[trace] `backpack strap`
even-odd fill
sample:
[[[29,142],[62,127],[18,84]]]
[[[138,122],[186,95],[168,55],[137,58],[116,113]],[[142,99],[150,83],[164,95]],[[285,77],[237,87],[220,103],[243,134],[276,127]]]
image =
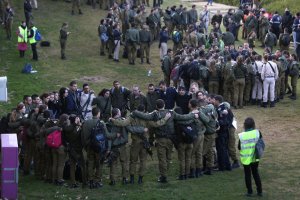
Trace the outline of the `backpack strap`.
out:
[[[275,71],[271,63],[269,61],[268,63],[270,66],[274,74],[275,77]]]

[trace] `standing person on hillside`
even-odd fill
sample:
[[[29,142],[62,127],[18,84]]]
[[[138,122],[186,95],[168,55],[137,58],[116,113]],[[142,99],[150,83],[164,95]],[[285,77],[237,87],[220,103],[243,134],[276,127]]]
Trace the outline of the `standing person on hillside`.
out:
[[[115,62],[119,62],[119,55],[120,47],[122,32],[121,32],[119,24],[115,24],[114,27],[113,31],[114,45],[114,50],[113,59]]]
[[[36,47],[37,43],[37,41],[35,39],[36,34],[37,30],[37,29],[31,21],[29,33],[28,39],[29,37],[29,42],[31,46],[32,52],[33,55],[32,60],[37,61],[38,61],[38,56]]]
[[[297,36],[297,31],[296,31],[298,28],[299,23],[300,25],[300,12],[298,12],[295,17],[293,24],[293,29],[292,36],[293,34],[294,49],[296,53],[297,44],[296,40]]]
[[[198,13],[196,9],[196,5],[192,5],[192,9],[190,10],[189,11],[189,24],[195,25],[198,19]]]
[[[107,35],[107,31],[106,20],[102,19],[100,21],[100,25],[98,27],[98,35],[100,39],[100,56],[105,56],[104,49],[106,45],[108,36]]]
[[[68,27],[68,25],[65,21],[62,25],[62,26],[60,30],[60,35],[59,40],[60,38],[61,54],[61,59],[65,60],[66,59],[65,52],[66,45],[68,36],[71,32],[69,32],[67,31]]]
[[[295,30],[296,34],[296,38],[295,43],[297,47],[295,49],[298,60],[300,60],[300,22]]]
[[[32,7],[30,1],[31,0],[25,0],[24,5],[24,12],[26,21],[26,25],[28,26],[32,17]]]
[[[276,10],[273,16],[270,21],[272,30],[273,30],[273,32],[276,36],[278,39],[280,32],[280,27],[282,22],[282,18],[278,13]]]
[[[160,59],[163,60],[164,56],[166,56],[168,48],[167,44],[169,37],[168,28],[165,26],[161,29],[160,34],[159,48],[160,50]]]
[[[240,6],[238,10],[234,12],[236,13],[233,14],[233,20],[235,23],[237,27],[236,28],[236,32],[235,34],[236,38],[235,38],[238,42],[238,38],[239,30],[241,25],[241,21],[242,21],[244,16],[244,12],[242,8],[242,6]]]
[[[117,80],[116,79],[113,83],[113,88],[111,89],[112,107],[112,108],[116,108],[120,109],[122,116],[122,117],[126,116],[127,111],[128,107],[129,96],[131,93],[131,91],[123,86],[121,86],[120,82]]]
[[[79,93],[79,97],[81,112],[82,119],[86,120],[91,119],[92,119],[92,104],[94,97],[95,99],[94,91],[90,90],[89,84],[85,83],[83,85],[83,91]]]
[[[293,100],[296,100],[297,87],[297,83],[299,75],[299,62],[297,62],[297,58],[295,54],[291,54],[293,55],[290,55],[290,59],[289,74],[291,78],[292,94],[292,95],[288,97]]]
[[[277,64],[272,61],[272,56],[265,55],[264,58],[264,64],[262,68],[261,77],[261,78],[263,81],[263,102],[262,106],[265,108],[266,108],[268,103],[268,99],[271,101],[270,107],[275,107],[275,82],[278,77],[278,71]]]
[[[93,98],[92,106],[97,107],[100,109],[101,114],[100,119],[104,121],[105,122],[109,121],[108,120],[111,116],[111,112],[112,108],[111,103],[112,99],[111,101],[110,90],[108,89],[102,89],[99,93],[98,95],[99,96],[94,99]]]
[[[66,98],[66,109],[68,115],[72,114],[79,115],[82,114],[78,111],[80,111],[80,101],[78,93],[79,93],[78,89],[77,88],[77,82],[75,81],[71,81],[69,85],[69,89],[68,94]]]
[[[150,59],[149,61],[150,55],[150,46],[152,41],[151,36],[151,32],[150,34],[149,28],[145,23],[142,27],[142,30],[139,31],[140,42],[141,56],[141,64],[145,63],[144,62],[144,58],[146,54],[146,58],[147,64],[150,64]]]
[[[200,22],[200,26],[204,28],[205,32],[206,38],[208,37],[208,27],[210,23],[210,12],[207,8],[207,5],[205,5],[203,10],[200,14],[199,18]]]
[[[260,42],[261,40],[262,45],[259,47],[265,47],[264,41],[265,37],[266,33],[267,34],[270,24],[268,19],[265,15],[266,11],[265,9],[261,9],[260,15],[258,21],[258,27],[259,25],[258,29],[259,31],[258,35]]]
[[[18,48],[20,55],[21,58],[23,58],[25,54],[25,52],[27,49],[28,32],[27,30],[26,23],[27,22],[22,21],[21,25],[19,26],[17,31],[18,41]]]
[[[281,30],[282,28],[281,32],[282,31],[286,28],[288,29],[288,33],[291,34],[292,32],[293,20],[294,22],[293,16],[290,12],[288,8],[286,8],[285,11],[284,15],[282,17],[282,25]]]
[[[83,14],[80,8],[80,3],[81,5],[80,0],[72,0],[72,9],[71,14],[74,15],[74,11],[75,7],[77,7],[79,14],[79,15]]]
[[[140,42],[139,32],[137,28],[136,30],[136,25],[133,23],[131,23],[131,28],[127,30],[126,35],[126,44],[128,48],[128,58],[130,66],[135,64],[135,60],[136,56],[137,46]],[[121,111],[123,110],[121,109],[120,109]]]
[[[289,47],[291,39],[290,35],[288,31],[288,28],[284,28],[284,32],[280,34],[279,39],[279,43],[280,49],[281,51],[285,50],[289,51]]]
[[[7,6],[5,10],[4,17],[4,24],[7,36],[7,39],[10,40],[11,40],[12,34],[12,28],[13,20],[14,12],[12,8],[11,8],[9,4],[7,4]]]
[[[249,117],[245,119],[244,124],[244,128],[245,132],[239,133],[239,140],[238,149],[240,150],[241,160],[242,165],[243,163],[244,169],[245,181],[247,189],[247,191],[246,196],[251,197],[253,193],[251,179],[251,172],[253,177],[254,178],[257,189],[257,194],[258,196],[262,196],[262,186],[260,176],[258,171],[259,159],[255,159],[255,146],[259,138],[262,138],[261,132],[259,130],[255,129],[255,122],[253,118]]]
[[[266,48],[270,48],[269,49],[272,54],[273,48],[273,47],[277,45],[277,37],[274,33],[273,31],[272,33],[272,29],[269,29],[269,30],[265,37],[264,42]]]

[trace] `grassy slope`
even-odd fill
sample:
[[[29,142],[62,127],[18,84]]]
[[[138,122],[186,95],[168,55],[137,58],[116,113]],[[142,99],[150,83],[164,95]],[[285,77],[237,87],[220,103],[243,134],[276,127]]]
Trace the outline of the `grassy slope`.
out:
[[[32,64],[38,70],[38,74],[24,75],[20,73],[24,63],[30,62],[31,50],[27,51],[25,60],[18,58],[18,53],[16,49],[16,38],[11,42],[6,41],[4,31],[0,30],[1,35],[0,58],[0,74],[8,76],[9,84],[10,102],[6,104],[0,103],[0,111],[6,111],[20,101],[24,94],[41,93],[45,91],[57,90],[62,86],[66,86],[71,79],[79,79],[85,76],[100,76],[104,79],[99,83],[91,82],[93,90],[97,91],[104,87],[109,87],[114,79],[118,79],[125,85],[129,87],[134,84],[140,85],[144,91],[148,82],[156,82],[163,77],[160,72],[158,59],[157,44],[154,44],[152,50],[153,76],[147,78],[146,74],[150,66],[144,65],[129,66],[126,60],[122,60],[120,64],[116,64],[103,57],[99,58],[99,43],[96,30],[100,19],[105,14],[101,11],[92,9],[84,5],[83,9],[84,15],[80,16],[76,15],[72,17],[70,13],[70,4],[59,1],[40,0],[39,10],[34,12],[35,20],[44,37],[51,42],[52,47],[43,49],[39,48],[40,61]],[[149,161],[149,163],[144,186],[121,186],[119,182],[113,189],[107,185],[108,180],[104,180],[105,184],[103,189],[91,192],[87,190],[71,190],[64,188],[60,188],[37,181],[32,177],[20,177],[19,199],[85,199],[88,195],[88,199],[146,199],[244,199],[243,194],[245,190],[242,169],[238,169],[233,172],[218,174],[200,179],[181,182],[175,180],[178,170],[175,152],[169,176],[170,183],[166,185],[159,185],[155,181],[158,171],[157,160]],[[253,116],[256,120],[258,128],[262,130],[266,140],[267,146],[266,152],[261,164],[261,173],[265,195],[265,199],[297,199],[300,194],[299,189],[299,175],[298,171],[299,153],[296,149],[300,143],[298,135],[300,128],[297,120],[300,113],[299,108],[299,101],[292,102],[286,99],[274,109],[258,109],[254,107],[248,107],[242,110],[235,111],[239,124],[239,128],[237,132],[241,131],[242,121],[248,116]],[[59,58],[60,50],[58,40],[58,31],[63,21],[69,22],[69,26],[72,33],[69,38],[67,49],[68,60],[62,62]],[[17,14],[14,25],[15,29],[19,21],[23,19],[22,5],[21,1],[13,0]],[[108,174],[107,167],[104,174]]]

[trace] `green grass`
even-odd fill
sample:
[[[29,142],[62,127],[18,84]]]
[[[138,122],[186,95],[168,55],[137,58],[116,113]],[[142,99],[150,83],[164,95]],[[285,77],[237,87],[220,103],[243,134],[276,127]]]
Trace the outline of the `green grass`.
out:
[[[98,9],[94,10],[83,4],[84,15],[70,16],[71,5],[62,1],[39,0],[39,10],[33,12],[36,25],[41,31],[45,39],[51,42],[51,48],[44,48],[38,47],[40,61],[31,63],[39,73],[27,75],[22,74],[21,70],[25,63],[30,62],[31,50],[26,51],[26,59],[19,59],[16,47],[16,36],[10,41],[5,40],[5,34],[3,29],[0,30],[0,75],[8,75],[9,102],[0,104],[1,115],[5,113],[21,101],[24,94],[40,93],[56,90],[63,86],[67,86],[71,79],[78,80],[80,86],[85,82],[89,82],[92,88],[97,92],[104,87],[109,88],[115,79],[120,80],[122,84],[129,87],[136,83],[144,92],[148,82],[157,83],[162,77],[159,60],[158,49],[158,44],[154,43],[151,50],[151,57],[152,65],[141,65],[129,66],[128,61],[123,59],[117,64],[104,57],[99,57],[99,40],[97,36],[97,27],[100,19],[105,16],[105,12]],[[243,172],[241,168],[232,172],[216,173],[212,176],[180,182],[175,179],[178,173],[177,155],[174,151],[173,160],[168,177],[170,182],[164,186],[156,183],[158,168],[156,154],[153,161],[149,160],[147,172],[145,176],[145,182],[142,186],[134,185],[122,186],[118,180],[116,187],[108,187],[108,179],[105,175],[104,188],[97,190],[82,189],[72,190],[43,183],[31,176],[25,177],[20,176],[19,199],[161,199],[245,199],[243,195],[245,191]],[[241,110],[234,110],[239,126],[237,133],[242,131],[242,124],[244,119],[249,116],[254,117],[258,128],[262,131],[267,145],[265,155],[260,164],[263,188],[265,195],[263,199],[299,199],[300,194],[299,187],[299,181],[300,177],[298,164],[300,160],[298,148],[300,144],[299,134],[300,130],[299,119],[300,112],[299,107],[299,101],[290,101],[287,97],[273,109],[262,109],[251,106]],[[69,29],[72,33],[68,39],[66,54],[68,59],[64,61],[60,60],[60,51],[58,35],[61,24],[65,21],[69,22]],[[16,16],[14,20],[14,32],[23,17],[23,2],[18,0],[13,0],[13,6],[16,12]],[[101,77],[99,82],[83,80],[83,77]],[[166,1],[166,5],[179,4],[179,1]],[[151,77],[147,77],[147,71],[150,67],[153,72]],[[104,175],[108,174],[109,169],[105,168]]]
[[[285,8],[287,8],[294,14],[298,12],[299,12],[299,8],[298,3],[296,0],[262,0],[259,2],[262,2],[261,7],[265,8],[268,12],[273,12],[277,11],[282,14],[284,13]],[[240,4],[240,0],[216,0],[216,2],[230,5],[239,6]]]

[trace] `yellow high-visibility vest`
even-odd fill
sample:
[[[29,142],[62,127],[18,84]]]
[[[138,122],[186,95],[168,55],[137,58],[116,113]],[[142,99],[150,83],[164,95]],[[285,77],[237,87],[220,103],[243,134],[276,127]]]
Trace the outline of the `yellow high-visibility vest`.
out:
[[[18,42],[19,43],[23,42],[27,43],[28,35],[27,30],[27,26],[24,30],[20,25],[18,28],[19,29]],[[23,37],[23,38],[19,36],[20,35],[24,36]]]
[[[239,135],[241,149],[240,151],[240,155],[241,163],[244,165],[248,165],[254,162],[260,161],[258,160],[260,159],[256,159],[254,154],[255,152],[255,146],[258,140],[260,135],[258,130],[255,129],[255,130],[248,131],[237,134]]]
[[[37,28],[35,27],[30,28],[34,31],[32,32],[34,32],[32,37],[30,38],[29,39],[29,43],[32,44],[37,42],[35,39],[36,32]]]

